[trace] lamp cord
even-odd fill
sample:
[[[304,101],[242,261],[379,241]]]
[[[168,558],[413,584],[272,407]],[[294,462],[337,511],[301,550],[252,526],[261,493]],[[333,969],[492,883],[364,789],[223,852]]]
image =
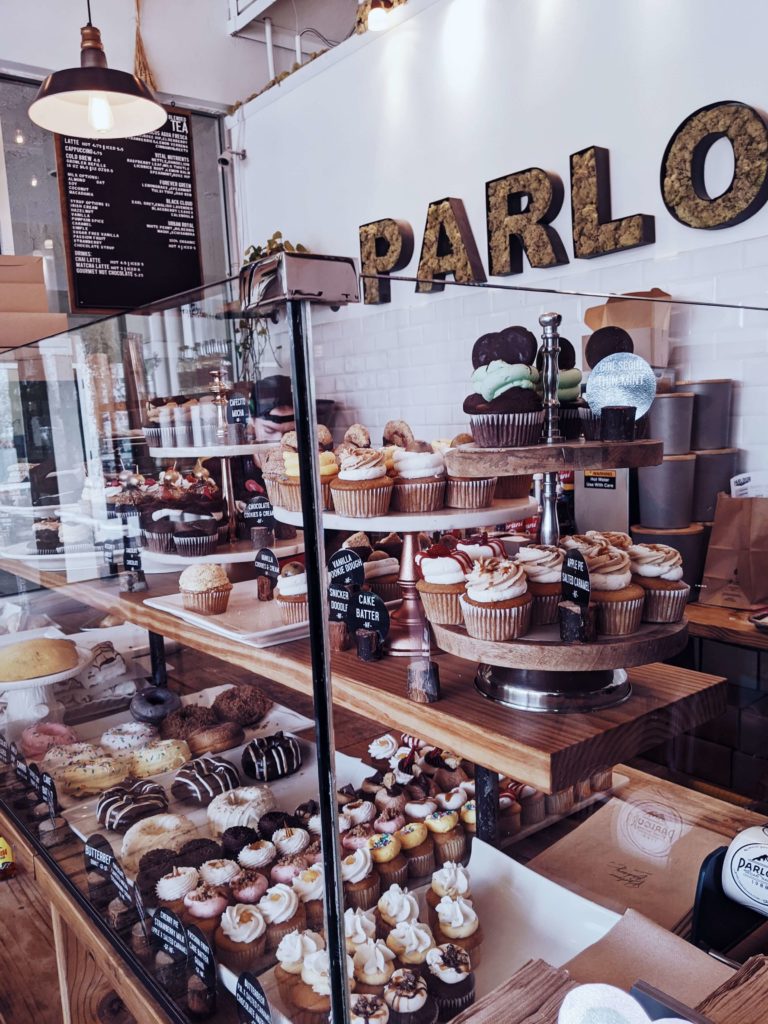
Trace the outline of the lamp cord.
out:
[[[86,0],[87,6],[88,18],[87,24],[90,28],[92,25],[91,9],[90,0]]]

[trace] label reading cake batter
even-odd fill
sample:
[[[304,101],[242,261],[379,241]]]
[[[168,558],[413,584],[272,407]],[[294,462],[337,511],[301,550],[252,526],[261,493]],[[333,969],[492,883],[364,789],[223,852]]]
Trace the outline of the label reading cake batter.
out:
[[[244,972],[239,976],[236,987],[235,998],[238,1008],[239,1024],[271,1024],[272,1019],[268,1000],[260,984],[254,975],[249,972]]]
[[[389,614],[384,601],[380,596],[368,591],[362,591],[354,595],[350,600],[347,621],[350,634],[354,636],[355,630],[360,629],[376,630],[383,641],[389,633]]]

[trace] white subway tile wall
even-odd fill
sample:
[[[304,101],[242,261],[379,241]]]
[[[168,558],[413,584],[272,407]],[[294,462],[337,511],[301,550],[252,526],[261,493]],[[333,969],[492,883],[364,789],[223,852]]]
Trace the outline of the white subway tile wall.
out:
[[[574,343],[581,366],[581,336],[590,333],[583,320],[585,310],[604,301],[599,298],[530,292],[459,288],[447,283],[444,292],[433,295],[414,294],[413,284],[392,282],[393,304],[376,306],[353,305],[336,313],[318,308],[314,317],[316,395],[337,402],[335,433],[338,440],[353,421],[367,424],[375,441],[389,418],[404,418],[424,439],[449,438],[468,427],[461,403],[470,390],[471,348],[478,336],[512,324],[524,324],[539,337],[538,315],[553,308],[563,315],[562,333]],[[716,307],[675,305],[670,320],[670,364],[676,366],[679,379],[733,378],[737,382],[732,417],[731,444],[742,449],[740,468],[768,470],[768,312]],[[611,256],[552,277],[545,271],[524,274],[527,283],[539,288],[573,291],[622,292],[660,287],[682,300],[768,307],[768,237],[678,254],[670,258],[639,260],[611,265]],[[518,285],[519,277],[500,282]]]

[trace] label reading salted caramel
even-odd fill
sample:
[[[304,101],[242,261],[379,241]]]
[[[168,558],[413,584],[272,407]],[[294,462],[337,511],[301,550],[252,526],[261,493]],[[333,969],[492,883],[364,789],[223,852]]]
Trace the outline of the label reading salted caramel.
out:
[[[566,553],[563,564],[561,577],[563,599],[572,601],[585,608],[589,603],[591,588],[589,573],[585,560],[580,552],[573,550]]]

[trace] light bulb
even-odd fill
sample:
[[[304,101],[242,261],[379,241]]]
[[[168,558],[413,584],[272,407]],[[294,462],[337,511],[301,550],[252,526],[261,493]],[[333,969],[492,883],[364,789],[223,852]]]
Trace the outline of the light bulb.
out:
[[[389,25],[389,9],[378,6],[370,8],[367,21],[367,26],[369,31],[384,31]]]
[[[19,145],[23,145],[25,141],[24,133],[18,128],[15,133],[14,138],[15,143]]]
[[[88,110],[88,120],[89,126],[93,129],[96,134],[102,134],[107,132],[114,127],[114,116],[109,102],[106,96],[99,94],[95,94],[89,97]]]
[[[33,175],[30,180],[30,186],[34,188],[38,186],[38,179],[36,175]]]

